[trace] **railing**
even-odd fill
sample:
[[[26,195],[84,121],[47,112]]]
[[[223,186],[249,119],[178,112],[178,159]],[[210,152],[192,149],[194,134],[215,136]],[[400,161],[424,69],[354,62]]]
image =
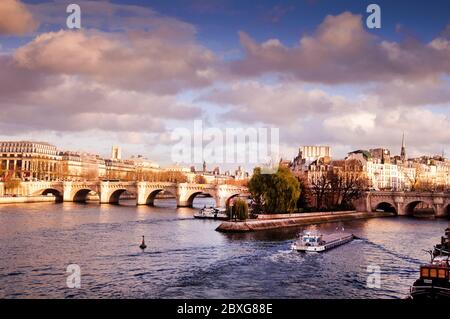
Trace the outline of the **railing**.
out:
[[[384,195],[391,196],[395,195],[410,196],[430,196],[430,197],[438,195],[439,196],[449,196],[450,192],[444,192],[446,191],[438,192],[429,192],[409,191],[368,191],[367,194],[372,195]]]

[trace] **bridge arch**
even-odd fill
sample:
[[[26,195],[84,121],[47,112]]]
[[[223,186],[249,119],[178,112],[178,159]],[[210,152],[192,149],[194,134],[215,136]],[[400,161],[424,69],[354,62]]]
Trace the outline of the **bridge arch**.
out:
[[[388,212],[396,214],[398,214],[397,210],[393,204],[393,203],[388,202],[384,201],[379,203],[375,206],[375,211],[379,211],[381,210],[384,212]]]
[[[389,196],[381,196],[372,201],[370,206],[370,211],[376,211],[382,209],[382,210],[389,209],[391,212],[393,207],[394,209],[397,214],[399,213],[396,208],[396,205],[393,198]]]
[[[150,191],[147,195],[146,193],[145,200],[145,205],[154,206],[154,201],[155,199],[158,194],[164,191],[164,189],[157,189]]]
[[[138,190],[134,182],[102,182],[100,185],[100,204],[119,204],[120,198],[123,193],[127,192],[133,194],[138,201]]]
[[[87,200],[87,196],[91,193],[97,194],[96,193],[94,190],[87,188],[80,188],[82,189],[78,189],[73,192],[72,201],[74,202],[81,203],[85,203]]]
[[[130,193],[135,193],[129,189],[125,188],[119,188],[111,191],[107,198],[109,204],[119,204],[120,198],[122,194],[128,191]]]
[[[432,202],[425,200],[417,199],[411,201],[404,204],[404,207],[405,215],[412,216],[416,213],[420,212],[429,213],[435,215],[436,213],[435,209]]]
[[[35,192],[34,193],[33,195],[38,196],[46,196],[50,194],[54,195],[55,197],[55,201],[58,202],[62,202],[63,200],[63,191],[56,188],[46,188]]]
[[[212,197],[217,202],[216,197],[216,195],[214,192],[207,190],[203,190],[199,191],[196,191],[191,193],[187,198],[186,204],[184,206],[192,207],[193,205],[194,199],[199,195],[206,195],[206,197]],[[217,205],[217,203],[216,202],[216,207]]]
[[[174,196],[176,199],[176,192],[172,191],[174,190],[170,190],[163,188],[159,188],[157,189],[151,190],[146,193],[145,198],[145,205],[154,206],[154,202],[156,198],[156,196],[162,192],[167,193]]]

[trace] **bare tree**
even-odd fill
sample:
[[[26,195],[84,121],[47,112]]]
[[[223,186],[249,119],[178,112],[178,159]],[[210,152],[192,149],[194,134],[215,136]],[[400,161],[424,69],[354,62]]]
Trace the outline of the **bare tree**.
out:
[[[321,209],[327,209],[346,208],[351,207],[353,201],[361,197],[363,193],[367,188],[369,183],[367,177],[365,176],[362,164],[357,160],[350,160],[346,161],[334,161],[325,170],[315,173],[310,180],[311,191],[316,201],[316,208]]]
[[[410,174],[405,170],[403,170],[403,173],[407,180],[410,186],[410,191],[419,191],[421,180],[423,184],[423,178],[424,172],[421,166],[419,165],[415,165],[415,166],[411,172],[411,174]]]
[[[166,182],[183,183],[187,182],[187,178],[186,175],[181,172],[174,171],[170,171],[156,172],[149,171],[147,172],[142,172],[141,176],[141,180],[151,182]]]
[[[356,160],[350,160],[346,161],[334,162],[334,168],[330,177],[329,175],[330,180],[332,196],[332,205],[335,207],[350,207],[353,201],[361,197],[363,193],[368,187],[369,183],[367,178],[364,173],[363,167],[360,161]]]
[[[315,176],[310,180],[311,190],[316,202],[315,205],[317,209],[325,208],[324,203],[325,198],[326,194],[330,191],[331,184],[330,177],[330,172],[326,171],[328,172],[323,172],[319,176]]]

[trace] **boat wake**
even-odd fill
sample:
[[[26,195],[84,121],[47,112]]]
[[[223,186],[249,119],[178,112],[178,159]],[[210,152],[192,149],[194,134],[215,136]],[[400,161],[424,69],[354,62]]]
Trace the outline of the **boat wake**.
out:
[[[402,254],[389,249],[383,245],[378,243],[373,242],[370,240],[366,238],[358,237],[358,241],[360,241],[370,246],[379,250],[388,255],[400,260],[404,261],[417,265],[423,264],[423,260],[412,257],[408,255]]]

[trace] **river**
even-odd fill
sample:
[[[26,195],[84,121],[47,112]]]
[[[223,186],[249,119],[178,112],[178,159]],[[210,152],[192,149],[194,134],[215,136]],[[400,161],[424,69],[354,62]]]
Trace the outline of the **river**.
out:
[[[408,295],[409,287],[417,277],[420,264],[430,259],[422,249],[430,249],[440,238],[448,224],[447,220],[431,220],[402,217],[394,217],[325,224],[318,227],[323,233],[333,232],[339,226],[362,238],[322,254],[304,254],[290,251],[290,246],[301,229],[297,228],[242,234],[225,234],[214,231],[220,222],[194,219],[193,214],[196,208],[213,203],[210,198],[199,198],[194,201],[195,208],[175,208],[175,200],[156,200],[156,207],[134,206],[132,202],[122,201],[120,205],[108,205],[65,203],[16,204],[0,206],[0,298],[403,298]],[[81,270],[81,288],[66,288],[66,267],[70,264],[78,264]],[[367,288],[368,266],[380,266],[380,288]],[[143,253],[138,246],[143,234],[148,247]]]

